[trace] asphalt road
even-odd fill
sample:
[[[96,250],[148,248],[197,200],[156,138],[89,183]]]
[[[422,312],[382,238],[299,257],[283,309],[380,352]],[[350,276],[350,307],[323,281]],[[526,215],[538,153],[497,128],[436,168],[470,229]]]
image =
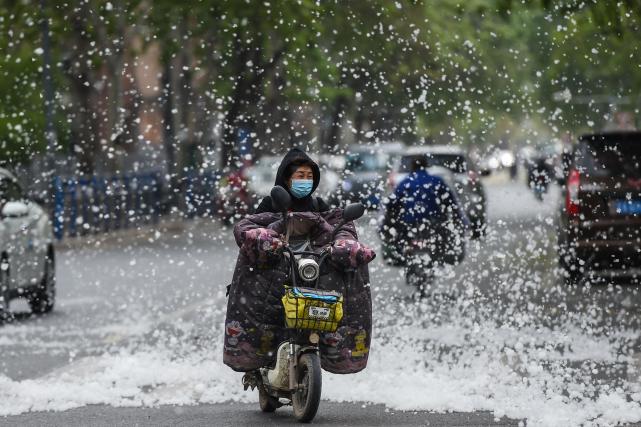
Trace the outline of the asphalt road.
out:
[[[378,259],[370,266],[378,335],[391,339],[400,331],[420,329],[412,345],[424,346],[426,366],[415,372],[463,372],[474,363],[460,362],[472,357],[480,363],[507,369],[535,385],[544,374],[563,368],[564,375],[588,384],[582,392],[599,394],[611,387],[629,387],[638,380],[638,348],[639,292],[632,286],[591,285],[568,289],[562,285],[556,266],[554,218],[559,189],[554,188],[543,203],[536,202],[522,183],[511,183],[495,178],[487,182],[490,220],[487,239],[469,244],[466,261],[460,266],[440,272],[428,300],[416,302],[413,289],[406,287],[400,269],[386,266]],[[15,323],[0,327],[0,373],[11,381],[0,383],[0,396],[11,393],[1,387],[29,387],[31,379],[45,384],[48,379],[93,372],[101,355],[172,349],[171,361],[184,353],[195,352],[220,339],[219,333],[225,306],[224,288],[231,278],[237,250],[230,232],[213,223],[203,221],[189,224],[183,229],[103,241],[98,245],[83,245],[58,251],[59,302],[52,314],[40,317],[29,316],[26,303],[13,305],[19,312]],[[267,425],[292,423],[291,411],[285,408],[267,416],[259,412],[256,403],[196,403],[162,395],[152,383],[148,389],[138,387],[134,392],[143,396],[149,391],[154,398],[137,397],[129,403],[98,399],[88,407],[70,401],[68,406],[39,401],[21,406],[0,407],[0,413],[19,413],[0,418],[0,425],[40,426],[159,425]],[[427,406],[436,412],[393,409],[405,406],[402,401],[388,401],[375,389],[371,396],[357,389],[368,375],[377,375],[377,365],[354,380],[356,400],[384,401],[373,404],[344,402],[350,391],[335,388],[337,396],[325,396],[345,403],[323,401],[315,425],[519,425],[519,417],[508,418],[504,412],[449,410],[446,402]],[[582,333],[587,337],[610,339],[613,354],[594,356],[594,348],[571,341]],[[376,242],[372,216],[358,222],[362,241]],[[505,331],[522,334],[506,345]],[[536,354],[538,371],[526,356]],[[425,408],[424,399],[407,405]],[[503,389],[489,392],[490,397],[500,396]],[[572,396],[568,389],[558,390],[559,395]],[[178,395],[194,385],[188,384],[177,390]],[[224,390],[234,400],[239,400],[234,391]],[[536,338],[541,329],[548,335]],[[39,411],[54,408],[56,412]]]
[[[147,426],[151,427],[170,426],[251,426],[298,425],[290,409],[279,410],[272,414],[264,414],[259,411],[256,404],[230,404],[201,405],[185,407],[181,406],[164,406],[157,408],[119,408],[100,406],[91,406],[58,413],[36,413],[0,419],[0,425],[12,425],[24,427],[39,427],[43,426],[60,427],[84,427]],[[312,424],[322,426],[503,426],[518,426],[518,422],[507,420],[496,420],[491,413],[433,413],[386,410],[385,405],[342,404],[323,401],[322,408]]]

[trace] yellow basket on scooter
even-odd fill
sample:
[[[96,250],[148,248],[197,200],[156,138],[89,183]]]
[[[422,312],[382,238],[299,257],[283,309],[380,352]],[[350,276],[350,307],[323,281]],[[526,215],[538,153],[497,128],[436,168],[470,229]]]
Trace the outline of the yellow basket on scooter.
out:
[[[332,291],[325,291],[312,288],[292,287],[286,287],[282,301],[284,309],[286,327],[292,329],[304,329],[331,332],[336,331],[343,316],[343,298],[342,294]]]

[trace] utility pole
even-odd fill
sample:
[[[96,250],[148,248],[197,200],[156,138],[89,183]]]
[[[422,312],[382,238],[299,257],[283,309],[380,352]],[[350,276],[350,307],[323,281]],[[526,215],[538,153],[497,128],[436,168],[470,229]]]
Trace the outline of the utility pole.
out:
[[[55,99],[52,76],[51,63],[51,54],[50,35],[49,20],[46,11],[46,0],[40,0],[41,26],[41,31],[43,55],[43,78],[44,100],[45,126],[45,139],[46,143],[45,164],[45,172],[44,177],[48,186],[48,193],[47,202],[53,203],[53,191],[52,181],[55,170],[55,158],[54,154],[56,149],[57,140],[54,122],[54,105]]]

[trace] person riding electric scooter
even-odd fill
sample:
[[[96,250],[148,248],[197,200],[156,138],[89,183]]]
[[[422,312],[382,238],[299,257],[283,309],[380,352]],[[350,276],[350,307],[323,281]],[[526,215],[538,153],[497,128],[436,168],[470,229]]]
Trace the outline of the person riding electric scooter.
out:
[[[543,196],[548,190],[549,185],[552,180],[553,174],[553,169],[548,158],[541,156],[534,159],[528,169],[528,185],[532,190],[535,196],[539,201],[543,201]]]
[[[427,158],[417,158],[411,166],[411,173],[398,184],[385,206],[385,213],[380,232],[386,258],[392,263],[406,268],[406,280],[409,285],[416,286],[422,296],[432,280],[435,267],[445,264],[457,264],[463,260],[465,252],[465,232],[469,225],[469,221],[455,194],[440,177],[430,174],[427,170],[429,165]]]
[[[272,412],[284,404],[291,404],[298,419],[306,423],[315,416],[320,400],[321,368],[333,373],[345,374],[359,372],[367,366],[371,336],[371,298],[367,265],[375,256],[373,251],[358,241],[353,221],[364,213],[363,205],[353,204],[343,209],[330,209],[321,199],[312,197],[320,178],[320,171],[316,163],[301,150],[293,149],[285,157],[278,170],[275,185],[270,195],[262,200],[255,213],[239,221],[234,228],[234,235],[240,251],[229,293],[225,325],[223,361],[234,370],[244,372],[243,383],[245,387],[258,388],[260,407],[264,412]]]

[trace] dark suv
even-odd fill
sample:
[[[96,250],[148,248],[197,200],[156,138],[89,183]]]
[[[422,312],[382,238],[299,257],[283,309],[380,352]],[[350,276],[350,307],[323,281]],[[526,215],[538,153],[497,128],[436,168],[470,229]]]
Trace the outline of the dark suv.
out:
[[[570,159],[565,186],[565,199],[560,218],[559,243],[560,265],[565,271],[565,278],[568,283],[577,282],[583,275],[588,274],[613,278],[630,278],[636,281],[641,277],[641,132],[615,132],[581,136]]]

